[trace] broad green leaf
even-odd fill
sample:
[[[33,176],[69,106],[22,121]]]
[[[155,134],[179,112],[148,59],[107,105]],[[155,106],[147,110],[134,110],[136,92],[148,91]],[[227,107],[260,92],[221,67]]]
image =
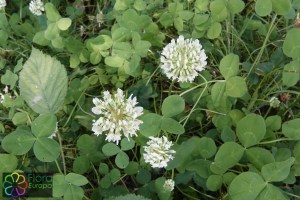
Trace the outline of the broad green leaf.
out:
[[[173,119],[168,117],[163,117],[161,123],[161,129],[169,133],[176,134],[183,134],[185,130],[184,128],[180,123]]]
[[[236,14],[241,12],[245,7],[245,5],[244,1],[240,0],[228,0],[228,6],[229,10],[232,14]]]
[[[226,86],[225,91],[228,96],[235,97],[243,97],[248,91],[248,89],[245,81],[242,77],[236,76],[232,76],[234,77],[230,77],[227,81],[226,79]]]
[[[84,191],[81,187],[74,185],[69,185],[69,186],[65,192],[64,196],[64,200],[81,200],[84,196]]]
[[[300,59],[300,29],[294,28],[287,32],[286,38],[284,40],[283,47],[283,51],[286,56],[293,58],[293,59],[298,60]]]
[[[53,197],[60,197],[64,195],[69,186],[69,184],[65,181],[65,177],[64,175],[56,174],[53,177]]]
[[[115,164],[121,169],[123,169],[127,167],[129,163],[129,158],[127,154],[125,152],[121,151],[117,154],[117,155],[115,159]]]
[[[261,168],[262,175],[267,182],[278,182],[282,181],[286,178],[287,178],[290,172],[290,169],[295,160],[295,158],[291,157],[290,158],[284,161],[280,162],[276,162],[265,165]]]
[[[129,30],[123,27],[118,27],[120,28],[113,29],[111,35],[112,33],[112,40],[115,42],[119,42],[126,41],[130,36],[131,35]]]
[[[263,148],[259,147],[253,147],[251,148],[246,150],[246,152],[247,160],[255,167],[259,170],[261,170],[262,167],[267,164],[275,162],[274,156],[273,156],[271,152]]]
[[[87,43],[87,47],[90,51],[99,52],[107,50],[111,48],[113,44],[113,42],[110,36],[104,35],[100,35],[96,37],[88,40]]]
[[[211,15],[214,21],[219,22],[225,20],[227,18],[228,14],[225,2],[224,0],[215,0],[210,3],[210,7]]]
[[[229,194],[232,200],[256,200],[256,199],[261,192],[265,187],[267,183],[265,183],[261,176],[256,173],[252,172],[243,172],[234,179],[231,183],[229,187]]]
[[[65,181],[66,181],[74,185],[78,186],[82,186],[87,184],[88,182],[87,178],[86,177],[79,174],[71,173],[67,174],[65,177]]]
[[[17,168],[18,164],[18,160],[16,156],[9,154],[0,154],[0,173],[7,172],[11,172],[15,170]]]
[[[196,0],[194,4],[195,10],[198,12],[204,12],[208,11],[209,0]]]
[[[218,107],[219,106],[220,106],[223,99],[227,97],[224,94],[225,90],[225,86],[226,86],[225,82],[219,82],[215,83],[212,87],[211,92],[212,103],[213,101],[214,106]]]
[[[154,136],[158,134],[161,130],[161,124],[162,116],[161,116],[157,114],[152,113],[148,113],[148,114],[142,116],[141,119],[144,122],[139,126],[141,134],[147,137]]]
[[[242,144],[246,148],[257,144],[263,139],[266,133],[266,125],[264,119],[259,115],[251,113],[246,116],[237,123],[237,128],[236,133],[239,140]]]
[[[51,40],[51,41],[58,37],[59,37],[59,30],[56,24],[57,23],[52,22],[54,23],[49,23],[46,30],[44,32],[44,36],[47,40]]]
[[[200,154],[202,158],[207,159],[208,159],[215,155],[217,148],[213,139],[206,137],[202,137],[197,141],[196,146],[197,144],[197,150]]]
[[[218,38],[221,33],[222,26],[221,25],[219,22],[214,22],[209,28],[207,34],[207,36],[209,39],[213,39]]]
[[[279,188],[276,187],[271,184],[267,184],[267,185],[259,195],[257,198],[257,200],[265,200],[269,199],[276,200],[287,200],[289,199],[285,197]]]
[[[192,162],[187,163],[186,168],[185,168],[187,171],[196,172],[200,177],[205,178],[205,179],[209,177],[211,173],[210,169],[211,161],[202,159],[198,159],[194,160],[190,161]]]
[[[226,142],[220,147],[215,157],[214,161],[210,167],[211,171],[217,174],[222,174],[224,173],[230,168],[237,164],[242,157],[244,153],[244,148],[238,144],[234,142]]]
[[[77,157],[76,157],[73,163],[73,170],[75,173],[82,174],[87,173],[90,168],[90,162],[88,158],[84,156],[79,156]]]
[[[263,17],[266,16],[270,14],[272,10],[272,0],[257,0],[255,4],[255,10],[258,15]]]
[[[62,18],[58,20],[57,25],[58,28],[63,31],[67,30],[70,26],[72,22],[73,21],[69,18]]]
[[[13,124],[15,125],[19,125],[26,124],[27,120],[28,122],[28,117],[27,113],[22,112],[19,112],[15,113],[12,119]]]
[[[183,20],[179,17],[178,17],[174,19],[174,26],[177,30],[178,31],[183,31]]]
[[[85,134],[81,135],[77,141],[76,145],[80,151],[81,153],[85,153],[86,154],[92,152],[96,150],[96,147],[95,138],[89,135]]]
[[[99,166],[99,170],[98,170],[100,174],[104,175],[109,173],[109,167],[106,163],[102,163],[102,161]]]
[[[10,86],[11,89],[14,88],[16,83],[18,79],[18,76],[11,71],[10,70],[6,70],[5,74],[1,76],[1,82],[2,84]]]
[[[293,152],[294,158],[295,156],[296,161],[300,163],[300,141],[298,141],[294,147]]]
[[[146,57],[149,49],[151,47],[151,43],[147,41],[139,40],[141,41],[136,41],[138,42],[134,43],[135,55],[138,55],[142,57]]]
[[[124,169],[124,172],[128,175],[133,175],[137,173],[139,169],[139,164],[136,162],[129,162],[128,166]]]
[[[51,162],[55,161],[58,157],[60,153],[60,147],[58,143],[54,140],[49,138],[43,137],[41,138],[37,138],[36,142],[34,143],[33,150],[35,155],[37,159],[43,162]]]
[[[141,11],[145,10],[147,5],[147,3],[143,0],[135,0],[134,3],[134,5],[133,5],[136,10]]]
[[[51,45],[52,43],[53,47],[60,49],[64,47],[64,41],[62,37],[61,36],[57,36],[57,37],[51,40]]]
[[[206,186],[208,189],[208,190],[212,191],[216,191],[220,189],[222,185],[223,182],[222,177],[221,175],[210,175],[207,180],[206,182]]]
[[[49,45],[50,41],[47,39],[46,39],[45,35],[45,31],[39,31],[41,32],[36,32],[33,38],[33,42],[37,44],[42,46],[46,46]]]
[[[291,8],[291,1],[289,0],[272,0],[272,4],[273,10],[274,11],[279,15],[284,15],[288,13]]]
[[[54,22],[58,21],[61,17],[56,8],[52,3],[46,3],[45,6],[46,15],[48,20]]]
[[[266,120],[266,125],[267,129],[271,129],[269,130],[275,131],[279,130],[281,127],[281,125],[282,121],[280,116],[276,115],[272,116],[269,116]]]
[[[22,70],[20,73],[20,79],[19,84],[21,95],[30,107],[36,112],[40,114],[51,112],[56,113],[62,107],[67,90],[67,82],[68,80],[66,71],[63,65],[58,61],[56,59],[44,54],[40,51],[33,48],[32,52],[29,58],[24,65]]]
[[[102,147],[102,151],[104,154],[105,155],[109,157],[115,155],[120,152],[120,149],[116,144],[112,143],[108,143],[106,144]]]
[[[232,77],[237,75],[239,71],[239,62],[240,64],[239,56],[231,53],[223,58],[222,59],[219,66],[221,74],[222,74],[225,79],[228,79]]]
[[[101,60],[102,58],[101,53],[98,51],[94,52],[93,51],[90,55],[90,62],[94,65],[98,64]]]
[[[190,20],[194,15],[194,13],[188,10],[184,10],[182,11],[181,11],[178,13],[179,17],[186,21]]]
[[[300,138],[300,118],[296,118],[298,119],[292,119],[294,120],[287,121],[282,124],[282,131],[285,136],[291,139],[295,140],[299,140]]]
[[[128,4],[127,6],[126,1],[122,0],[116,0],[115,4],[114,5],[114,9],[118,11],[122,10],[126,10],[128,8]]]
[[[298,61],[291,61],[291,62],[285,65],[283,71],[282,80],[284,85],[289,86],[289,87],[292,86],[296,85],[300,78],[300,62]]]
[[[119,181],[121,177],[121,173],[120,170],[119,170],[115,168],[111,170],[109,174],[109,176],[111,180],[112,183],[114,183],[118,181],[118,179]]]
[[[27,130],[21,128],[16,130],[15,131],[10,133],[6,136],[4,138],[1,145],[4,150],[13,155],[22,155],[28,152],[32,147],[36,139],[32,134],[32,133]]]
[[[181,96],[177,95],[172,95],[170,96],[169,96],[165,99],[164,100],[162,106],[162,114],[166,117],[172,117],[179,114],[184,111],[185,106],[185,102],[183,98]]]
[[[117,55],[113,56],[110,56],[105,58],[105,64],[112,67],[122,67],[124,65],[125,59]]]
[[[57,124],[57,119],[55,115],[51,113],[47,113],[45,114],[40,115],[32,122],[31,127],[32,133],[37,137],[48,137],[53,133],[55,132]]]
[[[127,138],[123,138],[121,141],[121,149],[122,151],[126,151],[131,149],[134,148],[135,144],[135,141],[133,139]]]
[[[164,12],[160,17],[159,22],[160,20],[160,22],[164,27],[168,27],[169,26],[173,23],[174,19],[172,15],[168,12]]]

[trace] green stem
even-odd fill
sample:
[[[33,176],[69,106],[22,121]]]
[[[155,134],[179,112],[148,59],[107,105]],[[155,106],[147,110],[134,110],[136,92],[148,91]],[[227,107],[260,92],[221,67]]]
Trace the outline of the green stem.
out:
[[[260,141],[259,145],[265,144],[269,144],[283,141],[290,141],[293,139],[284,138],[280,138],[278,139],[269,141],[261,142]]]
[[[55,162],[59,172],[62,174],[63,174],[63,173],[61,169],[57,160],[55,160]]]
[[[59,133],[60,132],[55,133],[57,134],[59,142],[61,154],[63,166],[63,169],[64,173],[62,174],[66,175],[67,170],[66,169],[65,156],[64,155],[62,141],[61,137]]]

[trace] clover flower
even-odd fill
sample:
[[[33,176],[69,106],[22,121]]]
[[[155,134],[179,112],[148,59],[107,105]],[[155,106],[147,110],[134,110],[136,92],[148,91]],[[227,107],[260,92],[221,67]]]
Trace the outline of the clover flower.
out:
[[[132,94],[127,100],[125,97],[122,90],[118,89],[116,94],[112,95],[107,91],[103,92],[103,99],[94,98],[92,102],[96,105],[92,109],[93,114],[101,115],[99,119],[93,121],[92,131],[93,131],[95,135],[99,135],[105,132],[107,142],[111,142],[110,141],[118,143],[121,139],[122,135],[128,138],[130,137],[137,136],[136,131],[139,130],[139,125],[144,123],[136,118],[143,114],[143,108],[136,106],[139,103],[136,101],[136,97],[132,98]]]
[[[174,190],[175,182],[171,179],[167,179],[164,184],[163,187],[166,191],[170,191],[170,192]]]
[[[150,165],[154,168],[162,168],[166,167],[168,162],[174,158],[171,154],[177,153],[173,150],[170,150],[171,146],[172,146],[172,142],[168,140],[165,136],[164,136],[160,138],[158,137],[149,137],[150,139],[147,143],[148,146],[144,147],[145,152],[144,155],[144,159],[146,163],[150,163]]]
[[[6,93],[8,97],[11,98],[12,98],[9,92],[9,90],[8,86],[4,86],[6,87],[3,89],[4,94],[2,93],[0,93],[0,103],[2,104],[4,101]]]
[[[31,0],[30,4],[29,5],[29,9],[34,15],[38,16],[42,15],[42,13],[44,10],[44,5],[41,0]]]
[[[280,106],[280,102],[281,103],[277,97],[273,97],[269,100],[270,106],[270,107],[274,108],[278,108]]]
[[[5,8],[7,4],[6,5],[6,0],[0,0],[0,10],[1,10]]]
[[[182,36],[178,36],[180,37],[175,41],[173,38],[168,45],[163,48],[160,59],[162,64],[161,67],[163,71],[169,79],[176,80],[179,82],[192,82],[200,71],[204,70],[205,66],[208,65],[206,61],[207,57],[202,46],[198,40],[186,39]]]
[[[56,126],[55,131],[47,138],[54,139],[52,138],[56,137],[56,135],[58,131],[58,123],[56,123]]]

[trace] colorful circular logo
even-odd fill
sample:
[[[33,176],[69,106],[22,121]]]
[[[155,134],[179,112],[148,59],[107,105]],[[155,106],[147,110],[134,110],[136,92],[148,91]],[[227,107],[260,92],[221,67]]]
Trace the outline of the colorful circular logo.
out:
[[[4,189],[5,194],[10,197],[15,198],[25,195],[26,191],[26,190],[28,187],[28,183],[24,175],[20,175],[19,173],[15,172],[12,173],[4,177],[4,181],[2,185]]]

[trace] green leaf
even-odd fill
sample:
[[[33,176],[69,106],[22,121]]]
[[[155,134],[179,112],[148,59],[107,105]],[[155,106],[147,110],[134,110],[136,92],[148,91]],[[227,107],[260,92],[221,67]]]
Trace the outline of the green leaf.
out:
[[[67,174],[65,177],[65,181],[66,181],[74,185],[78,186],[82,186],[87,184],[88,182],[87,178],[86,177],[79,174],[71,173]]]
[[[14,88],[16,83],[18,79],[18,76],[11,71],[10,70],[6,70],[5,74],[1,76],[1,83],[5,85],[9,85],[12,88]]]
[[[271,184],[267,184],[267,185],[259,195],[257,198],[257,200],[265,200],[269,199],[276,200],[288,200],[288,197],[287,199],[283,193],[282,193],[280,189],[276,187]]]
[[[272,0],[272,4],[273,10],[274,11],[279,15],[284,15],[288,13],[291,8],[291,1],[289,0]]]
[[[221,73],[225,79],[229,79],[230,78],[237,75],[239,72],[239,62],[240,64],[239,56],[235,54],[230,53],[221,60],[219,68]]]
[[[142,57],[146,57],[149,49],[151,47],[151,43],[147,41],[139,40],[141,41],[136,41],[138,42],[134,43],[135,55],[138,55]]]
[[[220,189],[222,185],[223,179],[222,181],[222,176],[220,175],[210,175],[207,180],[206,182],[206,186],[208,189],[208,190],[212,191],[216,191]]]
[[[294,28],[287,32],[286,38],[284,40],[283,47],[283,51],[285,55],[294,59],[295,60],[299,60],[300,58],[300,29]]]
[[[82,174],[87,173],[90,168],[90,162],[88,158],[84,156],[79,156],[77,157],[76,157],[73,163],[73,170],[75,173]]]
[[[60,197],[64,195],[69,186],[69,184],[65,181],[65,177],[64,175],[56,174],[53,177],[53,197]]]
[[[236,133],[239,140],[242,144],[246,148],[257,144],[263,139],[266,133],[266,127],[264,119],[259,115],[251,113],[246,116],[240,120],[237,124],[237,126]]]
[[[266,125],[267,129],[269,129],[273,131],[276,131],[280,129],[282,124],[281,124],[282,122],[281,117],[277,115],[273,115],[275,116],[269,116],[266,120]]]
[[[114,5],[114,9],[118,11],[122,10],[126,10],[128,7],[126,3],[126,1],[122,0],[116,0],[115,4]]]
[[[248,89],[245,81],[242,77],[236,76],[232,76],[234,77],[230,77],[227,81],[226,79],[226,86],[225,91],[228,96],[239,98],[237,97],[243,97],[248,91]]]
[[[211,171],[217,174],[222,174],[224,173],[230,168],[237,164],[242,157],[244,153],[244,148],[238,144],[234,142],[226,142],[220,147],[215,157],[214,161],[210,167]]]
[[[293,152],[294,158],[295,156],[296,161],[300,163],[300,141],[298,141],[294,147]]]
[[[44,32],[44,36],[47,40],[51,40],[51,41],[58,37],[59,37],[59,30],[56,24],[57,23],[52,22],[54,23],[49,23],[46,30]]]
[[[210,169],[211,161],[202,159],[195,159],[188,163],[187,162],[186,169],[187,171],[196,172],[200,177],[205,178],[205,179],[209,177],[211,173]]]
[[[232,200],[255,200],[263,189],[265,188],[266,184],[262,178],[261,176],[256,173],[252,172],[243,172],[234,179],[231,183],[229,187],[229,194]]]
[[[121,169],[123,169],[127,167],[129,163],[129,158],[127,154],[125,152],[121,151],[117,154],[117,155],[115,159],[115,164]]]
[[[194,4],[195,10],[198,12],[204,12],[208,11],[209,0],[196,0]]]
[[[39,31],[41,32],[36,32],[36,33],[33,38],[33,42],[39,45],[43,46],[47,46],[50,42],[47,38],[46,40],[45,33],[45,31]]]
[[[282,124],[282,131],[285,136],[293,140],[300,140],[300,118],[296,118],[298,119],[292,119],[294,120],[287,121]]]
[[[107,164],[105,163],[100,163],[99,168],[99,170],[98,170],[100,174],[104,175],[109,173],[109,168]]]
[[[15,113],[15,114],[12,119],[13,124],[16,125],[26,124],[27,120],[28,120],[28,116],[27,113],[19,112]]]
[[[109,157],[115,155],[120,152],[120,149],[116,144],[112,143],[108,143],[106,144],[102,147],[102,151],[104,154],[105,155]]]
[[[55,133],[57,123],[57,119],[55,115],[51,113],[47,113],[45,114],[40,115],[32,122],[31,127],[32,133],[37,137],[49,137],[54,131]]]
[[[179,17],[178,17],[174,19],[174,26],[177,30],[178,31],[183,31],[183,20]]]
[[[99,52],[107,50],[111,48],[113,44],[113,42],[110,36],[104,35],[100,35],[96,37],[88,40],[86,45],[87,47],[90,51]]]
[[[33,48],[32,52],[29,58],[24,65],[22,70],[20,73],[20,79],[19,84],[21,95],[30,107],[36,112],[40,114],[51,112],[55,113],[60,110],[64,102],[67,90],[67,84],[68,80],[66,71],[63,65],[58,61],[56,59],[44,54],[40,51]]]
[[[58,157],[60,153],[60,147],[58,143],[54,140],[49,138],[43,137],[41,138],[37,138],[36,142],[34,143],[33,150],[35,155],[37,159],[43,162],[51,162],[55,161]]]
[[[218,38],[221,33],[222,26],[221,25],[219,22],[216,22],[212,23],[208,30],[207,35],[207,36],[209,39],[213,39]]]
[[[169,96],[165,99],[164,100],[162,106],[162,114],[166,117],[172,117],[179,114],[184,111],[185,106],[185,102],[183,98],[181,96],[177,95],[172,95],[170,96]]]
[[[52,3],[46,3],[45,6],[46,15],[48,20],[54,22],[58,21],[61,17],[56,8]]]
[[[90,62],[94,65],[98,64],[101,60],[102,58],[101,54],[98,50],[97,52],[92,52],[90,55]]]
[[[129,138],[123,138],[121,141],[121,149],[122,151],[126,151],[131,149],[135,147],[135,141],[133,139]]]
[[[232,14],[236,14],[241,12],[245,7],[245,3],[241,0],[228,0],[228,6],[229,10]]]
[[[17,168],[18,164],[18,160],[16,156],[9,154],[0,154],[0,173],[7,172],[11,172],[15,170]]]
[[[133,7],[137,10],[140,11],[142,11],[146,9],[147,3],[143,0],[135,0],[134,3]]]
[[[160,20],[160,22],[164,27],[168,27],[169,26],[173,23],[174,19],[172,15],[168,12],[164,12],[160,17],[159,22]]]
[[[197,142],[197,147],[199,148],[198,150],[202,158],[208,159],[215,155],[217,148],[213,139],[206,137],[201,137]]]
[[[295,160],[293,157],[290,157],[290,158],[284,161],[280,162],[276,162],[265,165],[261,168],[262,175],[267,182],[278,182],[282,181],[287,178],[290,172],[290,169]]]
[[[226,19],[228,15],[227,8],[226,9],[225,1],[223,0],[215,0],[210,3],[210,5],[211,15],[214,21],[219,22],[220,22]]]
[[[283,84],[290,87],[296,85],[300,78],[300,72],[299,74],[300,68],[300,62],[298,61],[291,61],[291,62],[285,65],[283,70],[283,74],[282,78]]]
[[[263,17],[269,15],[271,13],[272,9],[272,0],[257,0],[255,6],[255,10],[258,15]]]
[[[80,151],[82,153],[87,154],[96,150],[96,147],[95,138],[89,135],[85,134],[81,135],[77,141],[76,145]]]
[[[163,117],[162,121],[161,122],[161,129],[169,133],[176,134],[183,134],[185,130],[183,126],[180,123],[173,119],[168,117]]]
[[[73,185],[69,185],[68,189],[65,192],[64,196],[64,200],[82,200],[82,199],[84,196],[84,191],[81,187]]]
[[[141,119],[143,122],[140,126],[140,133],[145,136],[148,137],[157,135],[161,130],[161,124],[162,116],[161,116],[157,114],[152,113],[148,113],[148,114],[142,116]]]
[[[259,147],[253,147],[251,148],[246,150],[246,155],[249,162],[255,167],[259,170],[261,170],[262,167],[267,164],[275,162],[274,156],[273,156],[271,152],[263,148]]]
[[[128,175],[133,175],[137,173],[139,169],[139,164],[136,162],[129,162],[128,166],[124,169],[124,172]]]
[[[105,64],[112,67],[121,67],[123,66],[125,61],[126,61],[125,59],[117,55],[113,56],[109,56],[105,58]]]
[[[20,129],[22,128],[18,129],[4,137],[4,138],[2,141],[2,148],[9,153],[13,155],[22,155],[28,152],[32,147],[36,139],[32,134],[31,132],[25,129]]]
[[[227,97],[224,94],[225,90],[225,86],[226,86],[225,82],[218,82],[216,83],[212,86],[211,92],[211,96],[213,104],[213,105],[217,107],[221,105],[223,99]]]
[[[60,30],[64,31],[67,30],[70,26],[72,22],[73,21],[69,18],[62,18],[57,22],[57,26]]]
[[[186,21],[190,20],[194,15],[194,13],[188,10],[183,10],[179,12],[178,13],[179,17]]]

